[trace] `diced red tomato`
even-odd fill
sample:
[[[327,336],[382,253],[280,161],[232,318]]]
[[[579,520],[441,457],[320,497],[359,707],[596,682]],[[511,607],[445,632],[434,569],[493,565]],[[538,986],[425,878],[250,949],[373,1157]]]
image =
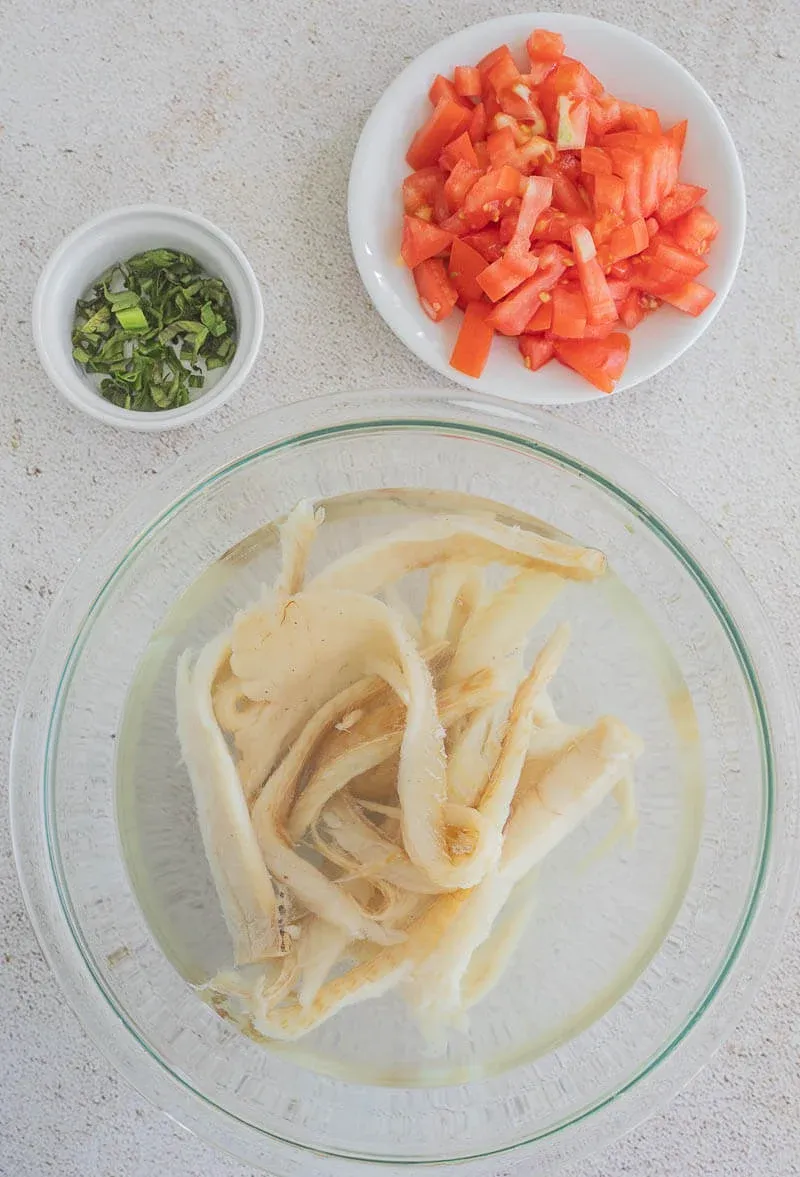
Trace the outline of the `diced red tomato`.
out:
[[[592,235],[588,229],[582,226],[574,226],[571,231],[572,244],[580,284],[587,310],[589,323],[602,324],[616,321],[618,313],[605,276],[597,258],[596,249]]]
[[[483,291],[475,279],[487,268],[487,261],[472,245],[461,239],[455,239],[452,244],[449,261],[448,275],[460,298],[468,302],[479,301],[483,298]]]
[[[492,302],[498,302],[532,276],[538,268],[539,262],[538,257],[532,253],[523,254],[519,253],[515,254],[506,249],[504,256],[483,270],[477,279],[479,286]]]
[[[656,210],[656,217],[662,225],[666,224],[687,212],[701,201],[707,193],[707,189],[694,185],[678,183],[670,194],[663,199]]]
[[[535,29],[528,38],[526,45],[527,52],[531,63],[542,61],[549,62],[558,62],[564,53],[565,47],[564,39],[560,34],[541,29]]]
[[[542,332],[549,331],[552,325],[553,309],[552,298],[545,302],[541,302],[539,306],[525,327],[525,333],[529,333],[534,334]]]
[[[445,146],[468,129],[472,114],[462,105],[448,98],[442,98],[427,121],[414,136],[406,156],[407,163],[413,170],[434,165]]]
[[[465,161],[473,168],[477,169],[479,165],[474,146],[467,130],[446,146],[441,154],[439,161],[440,167],[446,171],[451,171],[459,160]]]
[[[530,248],[532,234],[539,216],[551,204],[553,189],[553,180],[544,176],[532,177],[527,179],[521,201],[521,205],[514,234],[509,242],[507,253],[518,256],[527,254]]]
[[[424,312],[438,322],[459,306],[465,313],[451,361],[456,369],[474,377],[483,372],[494,333],[521,337],[520,352],[527,366],[535,370],[554,356],[605,392],[612,391],[626,364],[630,343],[618,325],[631,329],[664,301],[694,316],[706,309],[714,295],[696,279],[706,268],[705,256],[720,228],[701,203],[706,189],[678,181],[686,122],[663,129],[656,110],[611,95],[582,63],[565,55],[561,35],[534,29],[527,44],[530,67],[522,73],[508,44],[499,46],[477,63],[455,67],[452,78],[437,74],[429,88],[434,110],[414,137],[406,157],[414,173],[403,181],[403,259],[410,265]]]
[[[654,109],[642,107],[632,103],[620,101],[620,121],[623,128],[646,133],[652,135],[660,135],[662,130],[659,116]]]
[[[470,302],[467,306],[456,343],[450,358],[451,366],[469,376],[477,378],[482,374],[489,355],[494,334],[493,329],[486,320],[490,309],[487,305],[479,302]]]
[[[606,212],[612,212],[620,216],[623,211],[625,188],[625,182],[619,177],[609,174],[601,174],[594,177],[594,188],[593,201],[596,215],[600,217]]]
[[[690,278],[696,277],[707,268],[707,263],[699,256],[685,249],[669,236],[663,233],[658,233],[652,238],[648,252],[654,261]]]
[[[671,305],[694,317],[699,316],[714,299],[715,293],[703,284],[694,281],[690,281],[676,289],[662,293],[660,297]]]
[[[630,330],[637,326],[645,316],[645,311],[642,305],[640,291],[633,289],[628,292],[619,307],[619,313],[620,319],[625,327]]]
[[[413,274],[420,303],[426,315],[435,322],[440,322],[452,313],[458,298],[458,292],[448,277],[444,261],[439,258],[431,258],[414,267]]]
[[[621,122],[620,104],[616,98],[609,94],[605,93],[598,96],[589,98],[589,130],[592,134],[603,136],[620,128]]]
[[[546,262],[542,261],[537,272],[510,295],[494,307],[489,320],[494,328],[500,333],[506,335],[518,335],[522,333],[542,301],[549,301],[549,297],[542,299],[542,295],[549,296],[564,271],[563,262],[556,257]]]
[[[520,72],[510,52],[507,56],[502,55],[487,68],[484,72],[486,80],[494,91],[499,101],[501,92],[514,85],[520,76]]]
[[[488,265],[502,256],[503,248],[499,238],[499,230],[495,225],[470,234],[462,238],[465,244],[469,245],[481,255]]]
[[[482,101],[476,104],[470,117],[470,123],[468,128],[468,132],[474,144],[481,142],[485,139],[488,121],[486,111],[486,107]]]
[[[517,147],[512,128],[506,125],[497,130],[491,132],[486,140],[490,163],[494,169],[512,161],[516,155]]]
[[[551,339],[524,334],[518,337],[518,346],[525,365],[531,371],[537,370],[546,364],[554,355],[554,345]]]
[[[451,247],[452,236],[435,225],[413,216],[405,215],[403,222],[403,235],[401,249],[401,255],[408,268],[413,269],[428,259],[434,257]]]
[[[601,391],[611,393],[624,370],[630,350],[630,337],[622,333],[613,333],[603,340],[555,340],[555,352],[556,358],[576,371]]]
[[[604,174],[611,175],[613,170],[611,160],[607,152],[603,149],[596,146],[582,148],[580,159],[581,173],[597,176]]]
[[[466,196],[462,210],[464,222],[471,231],[481,229],[491,221],[497,221],[502,214],[504,203],[508,198],[516,196],[519,191],[521,176],[512,166],[506,165],[488,172],[475,183]]]
[[[481,97],[481,81],[480,72],[477,67],[465,66],[457,66],[454,71],[454,85],[456,93],[461,97],[476,98]]]
[[[444,182],[445,178],[440,168],[436,166],[421,169],[405,177],[403,184],[403,198],[404,212],[412,214],[417,213],[419,209],[427,206],[432,207],[435,202],[437,194],[443,191]]]
[[[696,205],[685,214],[670,223],[670,232],[677,243],[685,249],[700,256],[708,252],[711,244],[719,232],[720,225],[704,206]]]
[[[685,141],[688,125],[688,120],[683,120],[667,130],[665,133],[666,138],[677,148],[678,156],[678,161],[680,161]]]
[[[624,226],[612,233],[608,241],[603,247],[599,258],[601,266],[606,269],[615,262],[637,255],[647,248],[650,239],[644,219],[640,218]]]
[[[430,102],[435,107],[442,99],[446,99],[456,102],[460,101],[453,82],[441,74],[437,74],[429,90],[428,95]]]
[[[588,314],[586,304],[582,292],[578,289],[571,288],[566,286],[558,286],[553,290],[552,295],[553,312],[551,330],[553,337],[575,339],[583,337],[588,321]]]
[[[462,205],[469,191],[482,174],[479,168],[471,166],[465,159],[460,159],[456,163],[444,185],[444,193],[450,210],[455,213]]]

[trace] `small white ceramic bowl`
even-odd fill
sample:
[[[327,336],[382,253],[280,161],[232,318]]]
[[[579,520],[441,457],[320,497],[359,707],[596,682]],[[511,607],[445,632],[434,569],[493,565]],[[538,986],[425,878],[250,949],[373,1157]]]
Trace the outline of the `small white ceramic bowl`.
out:
[[[420,55],[388,87],[365,124],[352,164],[349,189],[349,227],[354,257],[371,300],[388,325],[417,356],[441,374],[469,388],[515,400],[547,404],[579,402],[604,396],[573,372],[553,362],[533,374],[523,366],[515,340],[496,340],[483,375],[477,380],[456,372],[448,363],[462,317],[458,311],[442,324],[431,323],[418,304],[412,276],[399,259],[402,210],[400,188],[408,169],[404,157],[412,135],[430,110],[426,91],[437,72],[449,76],[457,64],[473,64],[494,47],[507,42],[514,52],[524,51],[524,41],[535,26],[563,33],[568,54],[583,61],[616,96],[657,109],[665,126],[687,117],[689,125],[680,179],[707,187],[706,205],[722,227],[708,257],[709,266],[702,278],[718,295],[707,310],[696,319],[666,305],[631,332],[631,355],[617,392],[649,379],[676,359],[699,338],[720,309],[735,277],[744,238],[746,209],[743,174],[732,138],[711,98],[683,67],[653,44],[624,29],[587,17],[557,13],[523,13],[491,20],[456,33]]]
[[[241,387],[253,365],[262,341],[264,321],[263,304],[256,276],[241,249],[226,233],[201,216],[177,208],[155,205],[141,205],[111,210],[84,224],[65,239],[51,257],[39,279],[33,300],[32,323],[34,340],[42,365],[58,391],[75,407],[108,424],[137,431],[159,431],[188,425],[222,405]],[[212,373],[189,405],[155,412],[132,411],[109,403],[98,392],[92,380],[73,359],[71,337],[77,299],[85,295],[95,279],[113,263],[155,247],[173,248],[192,255],[210,275],[222,278],[232,295],[237,321],[237,349],[231,364]]]

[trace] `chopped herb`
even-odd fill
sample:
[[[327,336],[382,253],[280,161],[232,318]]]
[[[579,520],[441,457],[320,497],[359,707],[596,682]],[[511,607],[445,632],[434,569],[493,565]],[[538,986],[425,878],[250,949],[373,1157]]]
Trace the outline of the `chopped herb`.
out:
[[[188,405],[191,393],[203,387],[207,373],[230,363],[236,351],[236,323],[231,294],[222,280],[207,275],[193,257],[167,248],[155,248],[113,265],[96,280],[87,298],[78,300],[72,337],[73,357],[87,372],[100,375],[99,394],[114,404],[136,411],[154,411]]]

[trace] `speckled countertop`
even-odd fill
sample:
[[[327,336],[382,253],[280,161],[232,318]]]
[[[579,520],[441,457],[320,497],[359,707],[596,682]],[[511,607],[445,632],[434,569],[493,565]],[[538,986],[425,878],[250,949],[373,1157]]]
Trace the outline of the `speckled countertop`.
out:
[[[0,639],[5,687],[0,698],[0,735],[7,741],[21,676],[50,600],[114,508],[200,438],[271,405],[332,389],[437,382],[392,336],[369,306],[350,258],[343,207],[349,163],[362,122],[387,82],[409,58],[458,27],[508,10],[496,2],[307,1],[303,6],[246,0],[226,5],[203,0],[33,4],[4,0],[0,10]],[[630,394],[563,412],[567,418],[604,434],[655,470],[711,523],[750,576],[795,668],[800,664],[798,541],[800,537],[800,384],[796,363],[800,299],[796,257],[800,171],[792,140],[799,96],[800,24],[796,0],[674,0],[667,6],[648,0],[573,1],[569,7],[628,26],[664,47],[688,67],[718,102],[741,152],[749,191],[749,232],[738,281],[722,312],[702,340],[665,374]],[[31,293],[44,260],[67,231],[106,207],[146,200],[172,202],[207,215],[230,231],[248,252],[264,288],[267,317],[265,347],[246,391],[207,424],[154,438],[112,432],[67,409],[48,384],[33,354],[28,325]],[[5,1177],[196,1177],[244,1177],[246,1171],[168,1121],[113,1073],[70,1014],[38,948],[21,903],[4,815],[0,817],[0,1091],[0,1173]],[[787,1177],[800,1171],[800,921],[796,916],[759,996],[726,1045],[670,1108],[567,1177],[696,1177]]]

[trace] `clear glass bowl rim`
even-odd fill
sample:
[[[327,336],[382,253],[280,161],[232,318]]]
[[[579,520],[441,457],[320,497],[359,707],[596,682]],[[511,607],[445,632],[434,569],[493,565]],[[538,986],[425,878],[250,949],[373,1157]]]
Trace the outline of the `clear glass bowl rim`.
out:
[[[761,733],[766,796],[762,849],[749,904],[725,961],[690,1018],[633,1077],[597,1104],[527,1140],[452,1161],[463,1166],[506,1153],[522,1161],[528,1146],[591,1121],[595,1139],[568,1151],[572,1160],[627,1130],[664,1103],[693,1076],[725,1038],[759,984],[792,906],[800,857],[800,810],[796,802],[800,713],[776,639],[741,569],[699,516],[648,471],[607,442],[545,412],[510,405],[499,399],[434,389],[400,389],[318,397],[258,415],[209,438],[164,471],[101,534],[58,595],[37,644],[19,704],[12,735],[10,789],[12,842],[25,901],[41,946],[77,1016],[106,1057],[146,1097],[191,1130],[254,1164],[258,1162],[239,1134],[258,1137],[289,1163],[312,1151],[232,1116],[193,1088],[185,1076],[176,1074],[136,1035],[84,949],[67,895],[62,894],[53,852],[48,772],[60,703],[89,624],[111,583],[144,543],[185,501],[231,469],[265,454],[355,430],[419,428],[452,430],[523,447],[559,461],[614,495],[668,545],[706,595],[738,658]],[[434,1168],[443,1163],[315,1152],[325,1158],[327,1172],[346,1173],[355,1160],[380,1165],[383,1171]],[[700,549],[713,580],[691,552]],[[601,471],[611,465],[616,473],[613,481]],[[254,446],[253,437],[271,440]]]

